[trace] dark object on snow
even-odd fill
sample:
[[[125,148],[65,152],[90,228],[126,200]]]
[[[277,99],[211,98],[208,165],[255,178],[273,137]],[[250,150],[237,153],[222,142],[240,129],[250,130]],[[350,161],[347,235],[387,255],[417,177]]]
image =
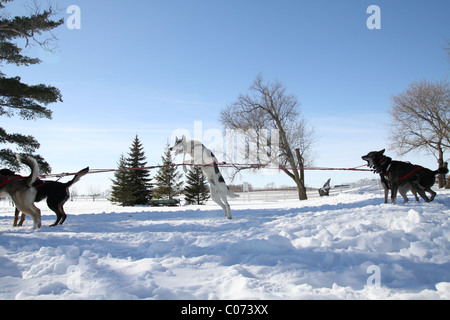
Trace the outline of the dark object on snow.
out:
[[[319,194],[321,197],[324,196],[329,196],[329,192],[331,187],[330,186],[330,182],[331,178],[326,181],[326,182],[323,186],[323,187],[318,189]]]

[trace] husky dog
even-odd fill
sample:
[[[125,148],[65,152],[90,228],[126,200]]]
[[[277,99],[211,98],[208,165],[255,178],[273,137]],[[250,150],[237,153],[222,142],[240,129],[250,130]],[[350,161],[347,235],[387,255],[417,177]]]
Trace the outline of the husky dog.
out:
[[[212,200],[222,207],[225,215],[228,219],[232,219],[230,207],[226,197],[234,198],[239,196],[230,190],[219,170],[218,161],[214,154],[199,141],[188,139],[183,135],[181,139],[176,138],[175,145],[169,149],[175,152],[175,156],[183,152],[183,164],[200,165],[203,171],[207,177],[210,185],[211,195]],[[185,162],[185,155],[190,154],[191,158],[190,162]],[[183,166],[184,171],[187,172],[186,166]]]
[[[3,192],[7,193],[12,199],[18,209],[23,212],[31,216],[33,220],[33,228],[36,229],[41,227],[41,210],[34,205],[34,201],[37,193],[37,191],[33,184],[36,180],[39,174],[39,168],[36,160],[31,157],[24,157],[17,155],[18,161],[30,167],[32,173],[27,177],[18,176],[13,173],[11,176],[11,171],[7,169],[0,170],[0,193]]]
[[[407,203],[406,193],[410,187],[415,196],[417,201],[419,200],[415,191],[427,202],[432,201],[437,194],[430,188],[435,182],[435,176],[438,174],[444,174],[448,173],[448,169],[443,167],[435,171],[416,165],[414,165],[408,162],[396,161],[389,157],[384,155],[385,149],[378,151],[373,151],[362,157],[362,159],[368,161],[367,165],[375,170],[375,172],[380,174],[382,183],[385,188],[385,203],[387,203],[387,189],[391,189],[391,203],[396,203],[397,189]],[[426,195],[425,190],[431,194],[431,199]]]
[[[37,179],[33,185],[37,190],[35,202],[39,202],[47,197],[47,204],[50,209],[55,212],[57,219],[50,227],[63,224],[66,218],[66,214],[63,207],[66,202],[69,198],[69,188],[74,184],[80,180],[82,176],[86,175],[89,171],[89,167],[80,170],[74,177],[71,181],[64,183],[56,181],[48,181]],[[19,214],[19,209],[16,207],[14,221],[14,226],[22,226],[25,219],[23,212],[20,220],[18,224],[17,223],[18,218]]]

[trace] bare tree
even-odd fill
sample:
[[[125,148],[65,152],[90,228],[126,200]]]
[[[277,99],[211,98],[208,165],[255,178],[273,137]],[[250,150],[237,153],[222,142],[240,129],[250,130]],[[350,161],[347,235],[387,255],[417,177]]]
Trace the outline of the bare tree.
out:
[[[88,189],[88,197],[89,195],[92,199],[94,203],[95,201],[95,200],[101,196],[101,192],[99,187],[94,185],[90,185]]]
[[[259,163],[263,163],[262,158],[272,157],[276,156],[279,167],[283,172],[293,179],[297,186],[300,201],[307,199],[305,181],[304,168],[314,140],[314,131],[300,115],[300,106],[296,97],[286,93],[286,88],[279,82],[265,82],[260,73],[251,85],[247,94],[240,94],[236,101],[221,112],[221,121],[225,129],[238,130],[246,133],[246,144],[252,142],[257,148],[244,148],[248,156],[252,156]],[[262,129],[271,130],[276,130],[278,137],[278,146],[274,145],[273,139],[269,139]],[[274,156],[274,149],[278,154]]]
[[[434,82],[423,81],[412,83],[407,90],[397,95],[392,97],[392,103],[390,112],[391,116],[391,129],[392,147],[399,151],[397,152],[402,155],[414,150],[425,150],[434,156],[437,160],[439,167],[444,167],[444,152],[450,148],[450,84],[446,81],[440,81]],[[445,176],[440,174],[439,181],[439,187],[442,188],[445,184]]]

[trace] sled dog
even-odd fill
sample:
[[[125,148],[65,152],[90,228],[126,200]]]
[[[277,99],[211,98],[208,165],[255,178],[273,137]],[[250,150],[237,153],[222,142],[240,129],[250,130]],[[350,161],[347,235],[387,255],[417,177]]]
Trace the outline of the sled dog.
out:
[[[16,175],[11,171],[7,169],[0,170],[0,193],[3,192],[8,194],[12,199],[18,209],[23,212],[31,216],[33,220],[33,228],[36,229],[41,227],[41,210],[34,205],[34,201],[37,193],[37,189],[33,185],[39,174],[39,168],[36,160],[31,157],[24,157],[17,155],[18,161],[30,167],[31,171],[30,175],[28,177],[24,177]]]
[[[385,149],[378,151],[373,151],[362,157],[363,160],[367,161],[367,165],[375,170],[375,172],[380,174],[381,181],[385,189],[385,203],[387,203],[387,197],[388,189],[391,189],[391,203],[396,203],[397,192],[399,190],[406,203],[408,201],[406,193],[411,187],[411,190],[414,194],[417,201],[419,200],[415,191],[427,202],[432,201],[436,195],[436,194],[431,188],[435,182],[435,176],[438,174],[444,174],[448,173],[448,169],[443,167],[435,171],[407,162],[393,160],[389,157],[384,155]],[[431,199],[426,195],[425,191],[431,194]]]
[[[47,204],[50,209],[56,214],[56,220],[50,227],[63,224],[67,216],[65,212],[63,207],[66,202],[70,197],[69,188],[74,184],[80,180],[82,176],[86,175],[89,171],[89,167],[80,170],[74,177],[71,181],[64,183],[56,181],[48,181],[37,179],[33,185],[37,190],[37,194],[34,202],[39,202],[47,197]],[[22,226],[25,219],[23,212],[20,220],[18,224],[17,223],[18,218],[20,211],[16,207],[14,221],[14,226]]]
[[[179,153],[183,153],[183,164],[196,165],[200,166],[207,177],[210,185],[211,196],[212,200],[222,207],[225,215],[228,219],[232,219],[230,207],[226,197],[234,198],[238,196],[229,189],[219,169],[219,164],[217,159],[211,151],[203,145],[200,141],[188,139],[183,135],[181,139],[176,138],[175,145],[169,149],[173,151],[176,157]],[[190,154],[191,160],[185,163],[185,158],[186,154]],[[187,172],[186,166],[183,166],[184,171]]]

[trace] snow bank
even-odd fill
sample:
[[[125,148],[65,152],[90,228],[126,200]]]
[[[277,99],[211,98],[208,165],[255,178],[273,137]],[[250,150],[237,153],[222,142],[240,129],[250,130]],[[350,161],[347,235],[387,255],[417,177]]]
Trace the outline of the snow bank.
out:
[[[357,189],[305,201],[244,202],[240,199],[232,202],[233,220],[225,219],[219,207],[211,203],[205,206],[184,206],[176,208],[119,207],[106,202],[75,201],[66,203],[68,215],[65,225],[53,228],[47,227],[56,217],[45,208],[45,203],[39,204],[43,211],[43,229],[33,232],[29,218],[23,228],[12,227],[13,208],[5,202],[0,202],[0,299],[450,299],[450,191],[441,190],[433,203],[381,204],[383,198],[378,191]]]

